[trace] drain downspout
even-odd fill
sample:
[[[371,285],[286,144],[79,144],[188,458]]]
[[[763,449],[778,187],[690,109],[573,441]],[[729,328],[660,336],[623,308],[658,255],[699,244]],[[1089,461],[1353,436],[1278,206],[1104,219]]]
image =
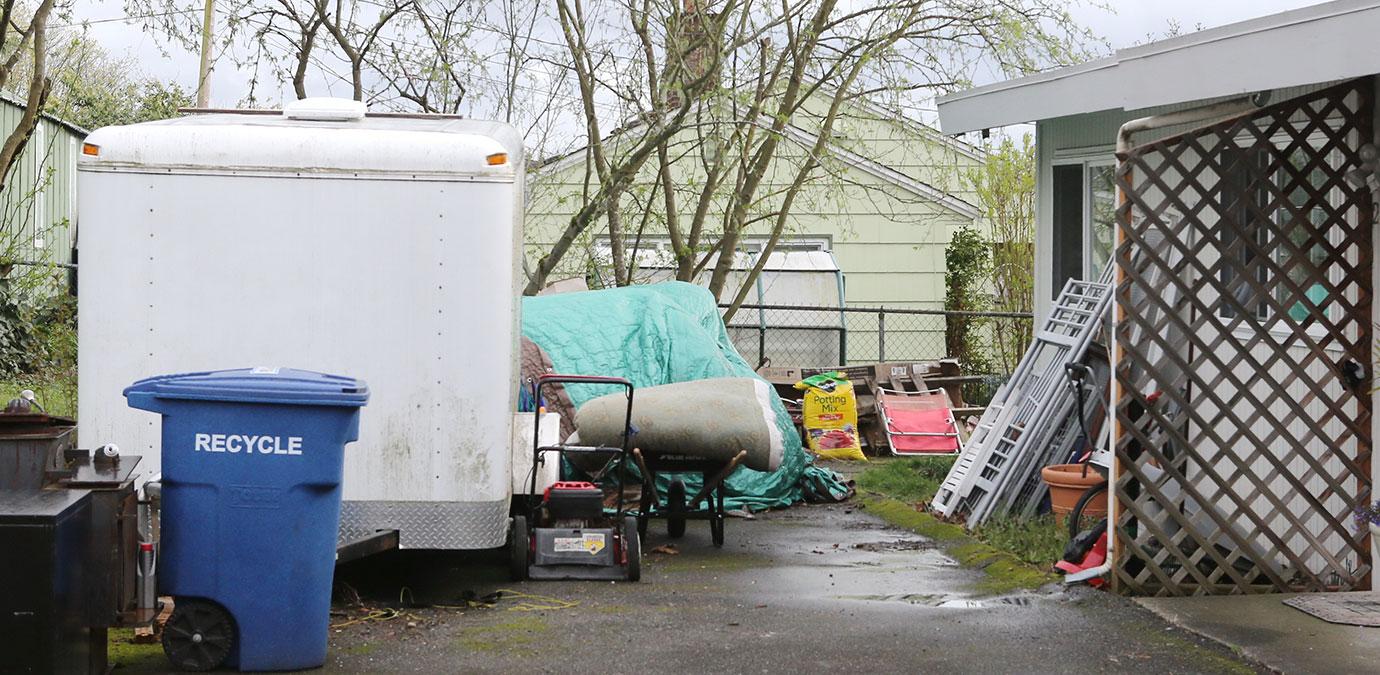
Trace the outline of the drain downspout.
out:
[[[1195,108],[1133,119],[1120,126],[1116,138],[1116,151],[1118,162],[1133,148],[1132,138],[1135,133],[1192,123],[1215,122],[1252,112],[1268,103],[1271,93],[1267,91]],[[1117,510],[1115,483],[1119,472],[1118,460],[1113,449],[1109,473],[1108,514],[1107,558],[1104,564],[1065,577],[1064,584],[1077,583],[1100,577],[1109,573],[1115,565],[1116,554],[1114,520]],[[1115,376],[1116,367],[1122,356],[1118,344],[1116,325],[1121,320],[1120,311],[1114,309],[1111,334],[1112,374],[1109,384],[1109,401],[1116,402],[1120,396],[1119,385]],[[1119,421],[1112,415],[1112,437],[1109,441],[1109,447],[1122,433]],[[1115,286],[1125,282],[1125,275],[1114,255],[1111,264],[1116,265]],[[1117,193],[1118,208],[1124,207],[1129,200],[1118,184]],[[1115,248],[1119,250],[1124,241],[1124,236],[1119,226],[1116,230]]]

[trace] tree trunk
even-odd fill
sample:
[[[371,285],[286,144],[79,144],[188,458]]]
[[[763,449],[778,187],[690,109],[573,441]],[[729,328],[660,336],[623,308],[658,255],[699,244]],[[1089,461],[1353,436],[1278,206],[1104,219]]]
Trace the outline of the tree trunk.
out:
[[[44,0],[35,11],[31,20],[33,52],[33,69],[23,113],[16,127],[11,132],[0,147],[0,193],[7,187],[11,170],[19,158],[37,124],[51,88],[51,82],[46,74],[46,22],[51,12],[54,0]]]

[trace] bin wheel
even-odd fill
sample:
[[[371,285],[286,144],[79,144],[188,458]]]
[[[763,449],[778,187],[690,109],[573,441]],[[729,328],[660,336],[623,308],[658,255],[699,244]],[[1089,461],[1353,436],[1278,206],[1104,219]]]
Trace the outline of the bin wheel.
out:
[[[677,480],[670,484],[667,494],[667,527],[668,535],[672,538],[680,538],[685,534],[686,528],[686,491],[683,481]]]
[[[518,515],[513,517],[510,535],[510,576],[513,581],[523,581],[528,578],[529,556],[531,543],[526,516]]]
[[[208,671],[219,667],[229,656],[235,640],[235,625],[232,617],[223,607],[212,601],[188,598],[178,598],[175,602],[175,607],[162,632],[162,645],[168,659],[176,668],[187,671]]]
[[[716,547],[723,547],[725,536],[725,518],[721,513],[711,518],[710,522],[712,543]]]
[[[626,570],[627,580],[633,582],[639,581],[641,576],[640,565],[641,550],[640,539],[637,528],[637,518],[632,516],[625,516],[623,524],[623,545],[626,558]]]

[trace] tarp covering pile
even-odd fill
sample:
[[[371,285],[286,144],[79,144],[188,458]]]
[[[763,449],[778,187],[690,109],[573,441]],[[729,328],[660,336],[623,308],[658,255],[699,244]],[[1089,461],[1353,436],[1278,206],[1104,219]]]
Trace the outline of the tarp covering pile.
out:
[[[556,373],[625,377],[637,388],[718,377],[756,377],[754,371],[737,352],[729,339],[713,295],[703,288],[681,281],[660,284],[524,298],[522,310],[522,334],[547,352]],[[728,509],[760,510],[788,506],[801,501],[800,479],[808,471],[823,471],[811,465],[785,408],[778,399],[773,401],[777,424],[786,443],[779,470],[767,473],[740,467],[725,483],[725,504]],[[570,384],[564,388],[576,408],[591,399],[614,391],[606,386]],[[691,495],[700,488],[698,476],[682,476]],[[658,490],[664,492],[671,477],[659,476]]]

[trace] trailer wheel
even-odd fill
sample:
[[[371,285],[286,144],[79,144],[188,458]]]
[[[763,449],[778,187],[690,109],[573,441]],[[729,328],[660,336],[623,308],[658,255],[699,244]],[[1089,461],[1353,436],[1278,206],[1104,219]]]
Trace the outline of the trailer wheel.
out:
[[[236,630],[233,617],[217,603],[207,600],[188,598],[176,598],[173,612],[163,629],[162,646],[169,661],[178,669],[188,671],[208,671],[218,668],[228,657],[234,644]]]
[[[512,526],[510,534],[509,552],[510,574],[512,581],[523,581],[528,578],[529,556],[531,542],[526,517],[521,515],[513,516]]]
[[[667,494],[667,527],[668,535],[672,538],[680,538],[685,534],[686,528],[686,492],[684,482],[680,480],[675,480],[670,484]]]
[[[625,516],[623,524],[623,545],[626,558],[626,572],[628,581],[635,582],[640,581],[640,559],[641,555],[640,540],[637,527],[638,518],[631,516]]]

